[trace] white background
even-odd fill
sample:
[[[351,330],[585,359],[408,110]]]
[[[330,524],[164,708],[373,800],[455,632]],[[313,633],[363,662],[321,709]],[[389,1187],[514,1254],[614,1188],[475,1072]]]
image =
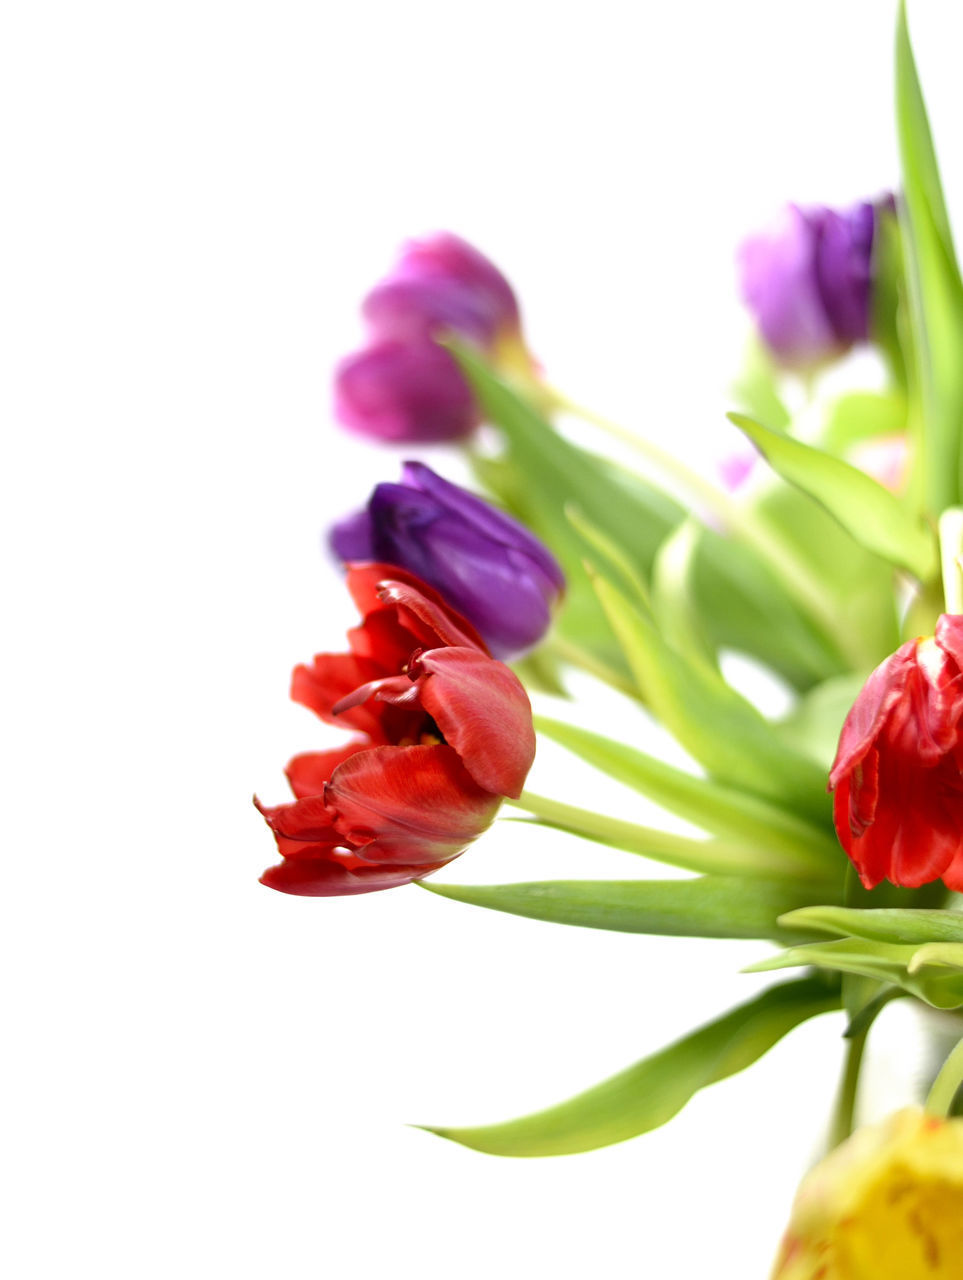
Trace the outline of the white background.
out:
[[[837,1066],[837,1020],[806,1026],[749,1073],[706,1092],[665,1130],[595,1154],[544,1161],[494,1160],[404,1125],[496,1121],[558,1100],[622,1067],[761,986],[737,972],[763,945],[641,938],[549,926],[448,903],[413,888],[339,901],[274,895],[256,882],[274,849],[249,797],[283,798],[283,761],[322,740],[310,714],[287,703],[288,669],[320,648],[336,648],[352,614],[320,547],[323,530],[401,460],[339,434],[329,414],[329,367],[361,337],[356,303],[406,235],[447,226],[477,242],[514,280],[531,342],[556,385],[700,461],[725,450],[725,386],[746,335],[731,268],[734,244],[788,198],[845,202],[893,185],[897,174],[891,112],[892,5],[876,2],[507,4],[41,3],[8,5],[0,38],[5,229],[2,250],[6,697],[5,1061],[6,1275],[11,1277],[373,1277],[764,1276],[798,1176],[817,1148]],[[447,874],[464,882],[651,873],[637,859],[502,822]],[[961,209],[959,6],[916,0],[910,14],[951,202]],[[553,771],[546,753],[537,785],[606,804],[590,777]],[[641,731],[606,701],[585,712],[614,733]],[[876,1042],[882,1066],[907,1029],[897,1009]]]

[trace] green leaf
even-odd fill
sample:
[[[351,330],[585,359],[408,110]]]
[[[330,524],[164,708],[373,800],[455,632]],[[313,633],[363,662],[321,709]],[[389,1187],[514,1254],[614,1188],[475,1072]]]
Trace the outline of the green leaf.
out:
[[[714,780],[687,773],[635,748],[594,732],[538,715],[534,718],[537,731],[576,754],[579,758],[675,814],[713,834],[735,840],[738,844],[766,852],[771,861],[770,869],[817,868],[823,875],[828,862],[842,877],[843,859],[828,821],[821,826],[814,825],[780,807]]]
[[[557,616],[548,643],[560,659],[587,669],[614,686],[627,690],[633,687],[623,657],[600,607],[583,564],[584,546],[562,510],[541,499],[539,493],[527,485],[520,470],[503,459],[487,458],[474,453],[471,458],[473,470],[480,481],[499,502],[531,529],[550,547],[562,566],[566,577],[566,589],[563,605]]]
[[[666,644],[660,634],[622,594],[600,575],[593,584],[647,705],[693,757],[718,779],[786,806],[816,822],[827,819],[826,776],[821,768],[785,743],[752,704],[708,668],[689,662]]]
[[[769,536],[787,544],[810,577],[821,584],[831,619],[831,633],[840,649],[845,650],[845,660],[823,678],[859,671],[869,671],[893,651],[900,642],[899,615],[893,587],[893,568],[886,561],[864,549],[819,502],[797,488],[779,481],[760,495],[755,505],[756,519]],[[770,624],[774,629],[778,624],[774,617]]]
[[[626,1140],[661,1126],[679,1112],[696,1092],[751,1065],[800,1022],[839,1007],[839,995],[820,980],[812,978],[777,986],[572,1099],[532,1115],[500,1124],[463,1128],[424,1126],[431,1132],[485,1153],[519,1157],[558,1155],[588,1151]]]
[[[930,966],[944,967],[963,972],[963,943],[940,943],[935,942],[922,945],[915,952],[908,965],[908,972],[915,975]]]
[[[922,580],[929,579],[938,568],[937,546],[932,531],[916,521],[899,498],[859,469],[821,450],[778,432],[774,432],[742,414],[729,413],[730,420],[744,431],[779,475],[818,501],[861,546],[894,564],[906,568]]]
[[[841,454],[854,445],[880,437],[898,435],[907,429],[907,408],[905,396],[898,392],[879,392],[857,391],[841,395],[830,405],[822,431],[822,445],[834,454]]]
[[[918,375],[923,419],[916,443],[917,465],[921,468],[926,507],[933,516],[961,500],[960,442],[963,419],[963,291],[931,133],[906,23],[905,6],[900,4],[896,45],[896,117],[902,169],[902,197],[899,208],[905,258],[914,362]]]
[[[871,277],[873,281],[871,304],[870,335],[873,342],[883,355],[888,365],[891,377],[904,401],[903,408],[906,420],[902,429],[910,429],[911,425],[906,393],[916,380],[912,342],[907,331],[907,292],[905,259],[902,234],[896,212],[877,208],[872,247]]]
[[[786,590],[786,577],[761,560],[756,550],[735,540],[735,535],[723,536],[711,529],[703,528],[693,572],[692,592],[713,649],[733,649],[759,659],[800,691],[849,669],[850,663],[842,650],[836,630],[823,626],[799,606],[797,597]]]
[[[708,876],[693,879],[645,881],[639,880],[576,880],[494,885],[446,885],[433,881],[423,882],[423,887],[446,898],[547,922],[633,933],[696,937],[790,940],[776,919],[797,903],[811,901],[812,894],[803,886],[780,880],[748,879],[741,876]],[[793,940],[810,939],[811,931],[795,931]]]
[[[536,410],[488,369],[476,353],[452,343],[451,348],[489,418],[501,430],[507,446],[506,456],[496,459],[474,454],[471,462],[480,480],[507,507],[550,546],[566,571],[569,586],[557,629],[576,655],[594,652],[604,671],[618,668],[620,660],[611,650],[611,638],[582,567],[587,545],[566,514],[574,510],[582,532],[591,527],[630,562],[635,575],[648,582],[656,553],[668,534],[686,517],[684,509],[640,477],[569,442],[540,417]],[[786,587],[785,576],[774,571],[753,549],[704,530],[693,583],[698,606],[714,647],[729,646],[760,658],[801,689],[848,668],[830,629],[815,622]]]
[[[901,944],[921,944],[935,942],[963,943],[963,912],[933,909],[899,909],[893,908],[859,909],[819,905],[795,911],[782,922],[787,926],[862,938],[867,940]]]
[[[713,839],[696,839],[633,823],[528,792],[524,790],[519,798],[508,803],[533,813],[540,824],[682,869],[698,873],[775,876],[782,875],[827,884],[826,862],[811,854],[809,858],[774,857],[769,849],[752,847],[738,842]],[[813,888],[808,897],[818,896]]]
[[[574,534],[563,511],[571,503],[597,528],[623,546],[627,532],[631,531],[633,559],[647,570],[667,533],[679,523],[685,513],[678,503],[635,476],[630,481],[610,464],[563,439],[529,404],[493,375],[475,352],[454,343],[451,347],[481,404],[485,417],[501,428],[508,444],[514,468],[523,477],[528,506],[539,520],[551,519],[553,527],[561,530],[564,544],[573,546]]]
[[[652,608],[658,628],[669,645],[690,661],[718,671],[717,656],[705,630],[694,596],[694,576],[702,535],[699,523],[690,517],[681,523],[664,541],[657,554],[653,565],[651,594]]]
[[[629,556],[609,535],[594,526],[574,504],[570,503],[565,505],[565,515],[581,539],[590,559],[605,565],[609,574],[616,580],[645,608],[649,609],[651,604],[648,586]]]
[[[765,972],[788,967],[813,966],[846,974],[855,974],[898,986],[937,1008],[950,1009],[963,1006],[963,968],[949,967],[944,958],[929,961],[916,944],[906,945],[848,937],[843,939],[794,947],[777,956],[748,967],[746,972]]]

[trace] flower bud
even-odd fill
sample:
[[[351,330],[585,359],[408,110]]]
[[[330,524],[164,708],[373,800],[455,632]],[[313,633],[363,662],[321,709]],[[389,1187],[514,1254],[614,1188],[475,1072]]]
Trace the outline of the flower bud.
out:
[[[864,201],[841,213],[822,206],[806,208],[788,204],[770,230],[751,237],[742,244],[738,253],[743,298],[752,312],[765,341],[777,359],[788,366],[807,368],[844,353],[853,345],[870,337],[873,272],[873,250],[877,221],[883,210],[892,208],[892,198],[873,204]]]
[[[963,1119],[944,1120],[928,1115],[918,1108],[908,1108],[889,1117],[883,1124],[860,1129],[817,1165],[802,1181],[770,1280],[959,1280],[963,1273]]]
[[[369,293],[363,305],[363,313],[373,333],[382,338],[406,339],[450,331],[465,337],[491,353],[500,335],[520,330],[519,306],[507,280],[485,256],[459,237],[445,231],[406,243],[392,272]]]
[[[427,338],[406,342],[390,341],[380,342],[342,360],[335,373],[335,415],[348,429],[384,442],[434,442],[457,439],[469,434],[478,423],[478,412],[470,389],[451,354]]]
[[[480,347],[490,362],[510,377],[532,380],[535,367],[522,338],[518,305],[508,281],[487,258],[460,238],[444,231],[406,244],[394,269],[368,294],[362,309],[369,328],[369,346],[342,361],[335,373],[335,417],[352,430],[385,441],[425,442],[456,439],[469,434],[481,418],[470,387],[452,356],[435,342],[449,334]]]
[[[898,886],[917,887],[941,878],[949,889],[963,891],[963,616],[943,614],[937,622],[935,636],[906,642],[873,672],[858,695],[844,723],[829,782],[834,795],[834,821],[839,839],[867,888],[872,888],[885,878]]]
[[[443,479],[422,463],[406,462],[400,484],[380,484],[373,491],[366,510],[342,521],[333,528],[331,539],[334,550],[345,561],[375,560],[402,567],[433,587],[452,606],[472,622],[497,658],[515,657],[537,643],[548,629],[552,611],[564,587],[563,573],[551,553],[522,525],[471,493]]]

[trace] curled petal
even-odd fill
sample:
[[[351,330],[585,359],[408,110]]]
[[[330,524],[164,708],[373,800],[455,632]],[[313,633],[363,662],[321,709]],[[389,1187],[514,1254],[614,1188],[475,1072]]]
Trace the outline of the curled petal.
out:
[[[953,661],[959,671],[963,671],[963,616],[956,614],[944,614],[938,619],[935,630],[935,642]]]
[[[419,656],[418,665],[425,674],[420,684],[421,704],[436,722],[447,743],[459,754],[468,772],[481,787],[502,796],[519,797],[535,755],[535,739],[530,702],[519,680],[508,667],[472,649],[454,647],[432,650]]]
[[[326,722],[354,729],[367,734],[376,742],[386,741],[378,714],[370,708],[360,705],[341,717],[334,712],[333,707],[361,686],[395,673],[385,669],[373,659],[355,654],[332,654],[323,653],[315,656],[310,665],[300,663],[292,673],[291,696],[292,700],[306,706]]]
[[[265,819],[275,836],[279,852],[286,858],[295,858],[316,856],[343,843],[342,838],[333,825],[332,816],[325,803],[322,795],[314,795],[286,804],[270,807],[261,805],[258,799],[254,798],[255,806]]]
[[[487,646],[472,624],[449,605],[437,591],[406,570],[386,563],[349,564],[347,579],[348,588],[365,620],[363,630],[370,617],[384,611],[396,619],[396,624],[407,631],[413,639],[408,651],[416,647],[434,648],[440,645],[460,645],[477,648],[487,654]]]
[[[325,792],[326,805],[343,840],[355,848],[362,859],[403,865],[421,865],[444,862],[454,857],[491,824],[501,798],[478,786],[451,747],[444,745],[402,747],[380,747],[358,753],[337,768]]]
[[[441,598],[432,599],[423,584],[414,587],[398,580],[389,580],[382,584],[380,595],[385,605],[394,608],[402,622],[420,639],[425,648],[439,645],[469,647],[488,657],[488,648],[474,627],[451,607],[441,602]]]
[[[407,706],[417,702],[418,692],[412,682],[404,674],[376,680],[361,686],[335,704],[333,711],[335,715],[340,715],[372,698],[396,706]]]
[[[868,751],[881,731],[887,718],[903,696],[907,683],[914,668],[917,642],[913,639],[903,645],[871,674],[857,698],[844,723],[835,760],[830,773],[829,782],[830,789],[834,789],[842,777],[858,764]]]
[[[314,857],[288,860],[268,869],[260,878],[261,883],[270,888],[293,895],[316,897],[353,895],[393,888],[423,877],[440,868],[444,863],[408,867],[404,866],[377,866],[359,863],[353,859],[340,860],[335,854],[329,857],[319,855]]]
[[[441,644],[467,645],[488,652],[485,643],[470,622],[460,614],[435,590],[412,573],[397,566],[381,562],[348,565],[347,586],[366,623],[369,615],[385,612],[399,617],[399,625],[408,625],[413,642],[410,647],[434,648]]]
[[[322,794],[325,783],[329,781],[335,768],[357,751],[370,748],[370,742],[363,739],[351,742],[342,747],[322,752],[312,752],[299,754],[291,759],[285,769],[285,773],[294,795],[299,799]]]

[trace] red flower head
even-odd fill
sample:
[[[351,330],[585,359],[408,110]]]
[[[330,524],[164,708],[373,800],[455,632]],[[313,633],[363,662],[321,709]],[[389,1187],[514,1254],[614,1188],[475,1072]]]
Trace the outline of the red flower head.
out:
[[[347,584],[364,620],[349,633],[350,653],[317,655],[311,666],[298,666],[293,673],[291,696],[328,722],[351,728],[363,735],[339,749],[295,756],[285,770],[296,800],[273,808],[258,806],[275,835],[283,861],[263,874],[262,883],[284,892],[309,896],[354,894],[392,887],[423,877],[453,859],[490,824],[503,797],[519,795],[534,756],[535,744],[530,705],[523,687],[507,666],[493,659],[474,628],[424,583],[394,566],[367,564],[350,567]]]
[[[886,878],[898,886],[917,887],[941,878],[949,889],[963,891],[963,615],[941,615],[933,637],[906,642],[874,671],[858,696],[844,724],[829,784],[834,792],[834,820],[839,839],[868,889]]]

